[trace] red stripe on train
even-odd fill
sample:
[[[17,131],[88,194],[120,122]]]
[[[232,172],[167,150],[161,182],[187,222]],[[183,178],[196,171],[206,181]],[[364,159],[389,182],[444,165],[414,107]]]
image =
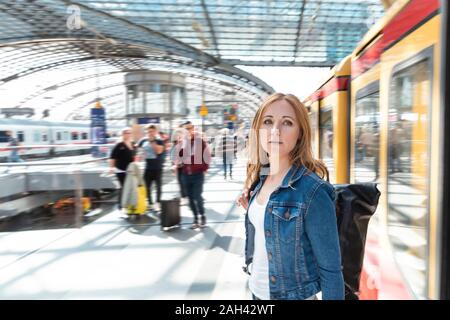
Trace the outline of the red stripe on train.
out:
[[[352,64],[352,77],[355,78],[363,73],[379,61],[382,52],[386,50],[394,43],[405,37],[408,32],[431,16],[435,12],[440,8],[440,4],[439,0],[429,0],[425,1],[421,0],[413,0],[402,9],[396,17],[385,26],[381,32],[382,37],[373,44],[372,44],[370,48],[356,60]]]
[[[323,99],[335,92],[340,91],[344,91],[348,89],[349,85],[349,76],[340,76],[331,79],[321,88],[319,89],[310,96],[309,99],[312,102]]]

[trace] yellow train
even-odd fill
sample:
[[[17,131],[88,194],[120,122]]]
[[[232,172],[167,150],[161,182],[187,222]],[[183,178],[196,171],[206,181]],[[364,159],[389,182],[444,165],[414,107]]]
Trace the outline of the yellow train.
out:
[[[450,125],[450,96],[449,61],[450,47],[448,42],[449,14],[448,2],[436,0],[398,0],[369,31],[355,49],[353,53],[332,69],[329,78],[313,93],[306,99],[305,104],[310,112],[311,125],[315,133],[313,140],[314,152],[329,166],[332,183],[376,182],[382,194],[377,211],[370,221],[360,288],[360,299],[450,299],[450,260],[449,177]]]

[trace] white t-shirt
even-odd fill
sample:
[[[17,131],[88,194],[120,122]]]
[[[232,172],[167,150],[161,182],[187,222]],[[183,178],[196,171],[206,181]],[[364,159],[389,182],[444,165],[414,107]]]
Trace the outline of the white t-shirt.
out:
[[[268,200],[262,205],[260,205],[255,197],[250,206],[248,212],[249,218],[255,229],[255,231],[253,261],[249,283],[249,288],[254,295],[260,299],[265,300],[270,300],[269,278],[268,260],[265,242],[264,225],[265,210],[267,205]]]

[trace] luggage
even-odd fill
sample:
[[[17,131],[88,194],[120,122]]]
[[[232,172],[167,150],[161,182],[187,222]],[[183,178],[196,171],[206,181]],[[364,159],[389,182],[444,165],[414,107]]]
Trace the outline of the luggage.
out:
[[[136,216],[137,215],[144,215],[147,210],[147,194],[144,180],[143,180],[141,172],[137,163],[132,161],[127,168],[127,172],[121,196],[121,204],[123,208],[126,208],[128,215]]]
[[[142,215],[146,213],[147,209],[147,196],[146,187],[143,185],[138,187],[137,192],[137,204],[135,205],[128,205],[127,208],[127,214],[132,215]]]
[[[164,232],[174,228],[180,227],[181,220],[180,211],[180,198],[175,198],[170,200],[161,200],[161,213],[160,218],[161,224],[161,228]]]

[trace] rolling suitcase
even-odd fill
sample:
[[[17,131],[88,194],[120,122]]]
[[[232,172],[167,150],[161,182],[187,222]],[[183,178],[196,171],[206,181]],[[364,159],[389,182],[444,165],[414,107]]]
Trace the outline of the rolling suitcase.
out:
[[[170,230],[174,228],[180,227],[181,220],[180,211],[180,198],[175,198],[170,200],[161,200],[161,213],[160,217],[161,225],[161,230],[166,231]]]
[[[130,215],[142,215],[146,214],[147,208],[147,194],[146,187],[142,185],[138,187],[137,194],[138,198],[137,199],[137,204],[135,205],[128,205],[127,208],[127,214]]]

